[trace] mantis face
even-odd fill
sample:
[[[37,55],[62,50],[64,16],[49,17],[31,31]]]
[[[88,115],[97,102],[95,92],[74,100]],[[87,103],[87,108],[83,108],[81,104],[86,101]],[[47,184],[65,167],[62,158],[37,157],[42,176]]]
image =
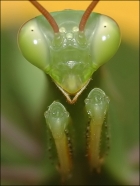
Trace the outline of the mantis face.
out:
[[[35,1],[30,1],[44,16],[39,16],[25,23],[21,28],[18,35],[18,41],[19,47],[24,57],[31,63],[42,70],[51,77],[54,82],[66,97],[68,102],[71,104],[75,103],[78,97],[88,84],[94,72],[114,55],[120,44],[120,30],[117,24],[114,20],[107,16],[96,13],[91,13],[98,1],[93,1],[89,6],[86,11],[65,10],[63,11],[50,13],[46,10],[38,3]],[[89,117],[89,122],[87,134],[88,138],[88,148],[87,152],[89,159],[89,163],[92,169],[100,170],[101,161],[100,152],[100,145],[102,129],[107,112],[109,103],[109,98],[100,88],[93,88],[85,101],[85,108]],[[70,118],[70,114],[61,103],[54,101],[49,107],[49,109],[44,114],[48,128],[54,140],[58,156],[62,178],[64,180],[68,177],[72,168],[71,148],[69,130],[68,132]]]
[[[22,26],[19,32],[18,37],[18,41],[20,49],[24,57],[31,63],[41,69],[50,76],[55,83],[60,89],[66,97],[69,103],[73,104],[84,89],[88,84],[91,78],[93,73],[102,65],[106,62],[114,55],[118,48],[120,44],[120,32],[119,28],[117,24],[114,20],[107,16],[96,13],[91,13],[88,19],[83,17],[84,11],[64,10],[65,11],[51,13],[51,15],[56,22],[57,26],[56,30],[50,23],[48,16],[47,19],[43,16],[39,16],[29,21]],[[78,24],[84,24],[81,22],[86,22],[84,28]],[[70,96],[73,96],[72,100]]]

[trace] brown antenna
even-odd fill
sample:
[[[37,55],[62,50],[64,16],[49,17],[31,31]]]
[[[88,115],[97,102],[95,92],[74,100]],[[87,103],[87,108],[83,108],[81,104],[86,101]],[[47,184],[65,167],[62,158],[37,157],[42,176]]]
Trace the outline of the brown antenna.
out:
[[[83,15],[79,25],[79,29],[80,31],[84,31],[84,30],[87,20],[91,13],[94,8],[99,1],[99,0],[95,1],[92,1],[90,5],[88,7]]]
[[[48,21],[52,27],[55,33],[59,33],[59,28],[56,22],[49,12],[40,4],[36,1],[34,0],[29,0],[39,11],[43,14]]]

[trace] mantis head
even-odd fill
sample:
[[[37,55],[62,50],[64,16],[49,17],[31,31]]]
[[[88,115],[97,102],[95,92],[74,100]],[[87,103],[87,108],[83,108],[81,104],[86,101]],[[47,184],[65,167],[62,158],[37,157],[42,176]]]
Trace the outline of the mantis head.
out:
[[[33,19],[24,24],[21,28],[18,35],[18,41],[19,47],[23,55],[28,61],[48,74],[63,93],[71,104],[75,102],[80,94],[88,84],[91,78],[93,73],[102,65],[108,61],[116,52],[120,44],[120,30],[117,24],[114,20],[107,16],[96,13],[92,13],[93,9],[99,1],[93,1],[89,6],[85,12],[81,11],[67,10],[59,12],[50,13],[41,6],[38,2],[34,1],[29,1],[45,16],[39,16]],[[72,100],[70,96],[73,96]]]

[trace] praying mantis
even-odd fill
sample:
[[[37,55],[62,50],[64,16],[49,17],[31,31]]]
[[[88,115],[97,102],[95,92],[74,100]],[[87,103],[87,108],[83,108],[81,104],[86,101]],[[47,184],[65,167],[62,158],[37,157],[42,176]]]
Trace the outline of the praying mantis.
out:
[[[92,1],[91,3],[85,11],[67,10],[50,13],[36,1],[33,1],[29,0],[43,15],[37,17],[32,19],[23,25],[19,31],[18,36],[18,45],[24,57],[31,63],[49,75],[55,84],[65,97],[68,104],[74,105],[79,97],[88,85],[94,72],[111,58],[115,54],[119,47],[121,39],[119,26],[117,24],[114,20],[107,16],[92,12],[92,11],[99,1]],[[59,161],[59,171],[63,181],[70,177],[72,171],[73,163],[72,155],[70,145],[71,147],[70,139],[71,133],[68,128],[74,128],[71,124],[70,120],[72,119],[65,106],[58,101],[54,101],[49,107],[47,111],[44,114],[49,133],[53,138]],[[102,130],[107,113],[110,101],[109,98],[101,88],[94,88],[89,93],[87,97],[84,101],[86,110],[89,120],[87,130],[87,155],[90,168],[95,169],[99,172],[102,162],[102,157],[100,157],[100,143],[102,132]]]

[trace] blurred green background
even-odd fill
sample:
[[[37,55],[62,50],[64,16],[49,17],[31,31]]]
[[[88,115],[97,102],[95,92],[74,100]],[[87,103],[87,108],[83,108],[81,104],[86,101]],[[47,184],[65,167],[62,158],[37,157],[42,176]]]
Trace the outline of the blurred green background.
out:
[[[99,69],[93,76],[93,80],[88,87],[83,93],[76,104],[72,106],[67,104],[65,98],[48,77],[41,71],[26,61],[21,54],[17,45],[17,33],[22,24],[32,18],[40,14],[28,1],[1,1],[2,10],[1,15],[2,20],[1,35],[1,185],[39,185],[60,184],[60,178],[54,166],[53,167],[47,157],[46,126],[44,116],[44,112],[54,100],[58,100],[62,102],[70,113],[74,120],[76,148],[77,146],[75,168],[73,177],[68,184],[81,185],[139,185],[139,50],[138,23],[139,19],[138,12],[138,1],[101,1],[95,9],[95,11],[109,16],[116,20],[120,26],[122,34],[122,43],[116,55],[106,64]],[[84,122],[82,117],[84,109],[84,99],[93,87],[98,87],[104,90],[111,100],[108,116],[108,121],[111,138],[110,143],[111,148],[105,162],[101,174],[89,174],[84,154]],[[50,11],[54,11],[66,9],[85,9],[88,5],[90,1],[84,1],[80,2],[76,1],[57,1],[57,7],[55,1],[44,1],[40,3]]]

